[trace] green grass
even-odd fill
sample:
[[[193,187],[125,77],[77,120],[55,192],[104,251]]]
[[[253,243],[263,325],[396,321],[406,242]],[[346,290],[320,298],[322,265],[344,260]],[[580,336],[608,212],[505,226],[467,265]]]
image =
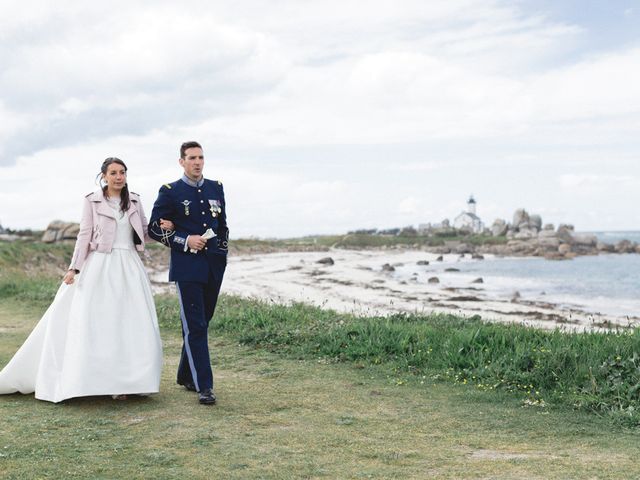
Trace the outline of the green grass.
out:
[[[386,235],[356,234],[347,234],[345,235],[323,235],[286,239],[235,239],[232,244],[232,250],[236,252],[293,250],[325,249],[332,248],[358,249],[391,247],[432,247],[443,246],[447,242],[459,242],[471,244],[477,246],[503,244],[507,242],[506,237],[494,237],[490,235],[474,235],[416,236]]]
[[[368,248],[400,246],[407,247],[430,247],[443,246],[447,242],[457,242],[468,243],[474,245],[488,245],[503,244],[507,241],[506,237],[495,237],[488,235],[461,235],[439,236],[404,236],[382,235],[356,234],[349,234],[335,240],[332,245],[338,248]]]
[[[505,390],[528,404],[553,407],[570,407],[608,416],[612,421],[635,426],[640,422],[640,330],[601,333],[595,332],[578,334],[534,329],[516,325],[495,324],[482,322],[479,317],[466,319],[450,315],[396,315],[388,317],[355,317],[301,304],[286,306],[223,296],[213,325],[216,330],[237,339],[242,344],[258,347],[304,359],[321,358],[327,361],[383,366],[402,382],[407,375],[473,385],[482,390]],[[174,299],[166,297],[157,299],[160,322],[167,327],[175,324],[177,305]]]
[[[73,250],[73,244],[46,244],[38,241],[28,240],[10,242],[0,241],[0,278],[9,274],[25,274],[29,276],[51,276],[55,269],[66,269],[70,261]]]
[[[245,344],[304,358],[319,358],[333,362],[350,362],[362,365],[382,365],[399,376],[408,375],[424,376],[459,383],[469,383],[486,390],[503,390],[514,393],[520,399],[534,405],[566,406],[608,416],[612,421],[632,425],[640,424],[640,329],[624,330],[619,332],[570,334],[562,331],[544,331],[521,326],[486,323],[477,317],[471,319],[442,314],[426,315],[396,315],[389,317],[355,317],[301,304],[286,306],[222,296],[212,328]],[[0,275],[0,299],[17,299],[44,310],[53,298],[61,280],[47,276],[34,277],[14,272]],[[178,316],[176,299],[172,297],[158,297],[157,302],[159,321],[164,328],[180,328],[175,321]]]
[[[638,431],[638,332],[570,334],[481,322],[479,318],[465,319],[447,315],[358,318],[299,304],[285,306],[222,295],[210,334],[219,403],[214,409],[198,406],[194,395],[175,385],[174,376],[181,343],[176,298],[164,296],[156,298],[166,358],[160,396],[117,403],[105,397],[74,399],[55,405],[35,400],[32,395],[0,396],[0,478],[264,478],[640,478]],[[50,303],[60,282],[59,277],[5,268],[13,258],[28,259],[49,251],[28,245],[28,252],[18,250],[0,260],[0,365],[6,364]],[[59,254],[70,254],[62,246]]]
[[[321,358],[329,362],[349,362],[359,365],[379,365],[402,381],[407,375],[473,385],[483,390],[503,390],[530,404],[552,407],[569,407],[607,416],[611,421],[633,426],[640,424],[640,329],[604,333],[598,332],[578,334],[483,322],[478,316],[471,319],[442,314],[423,316],[410,314],[385,317],[355,317],[301,304],[286,306],[222,295],[212,328],[242,344],[305,359]],[[53,299],[60,280],[31,278],[15,275],[8,279],[0,276],[0,299],[16,299],[44,309]],[[163,328],[179,330],[177,301],[173,296],[156,298],[159,321]]]
[[[488,235],[408,236],[357,234],[347,234],[345,235],[321,235],[283,239],[234,239],[231,245],[231,252],[236,254],[258,252],[325,250],[332,248],[357,249],[392,247],[434,247],[443,246],[447,242],[461,242],[471,244],[476,246],[502,244],[506,243],[506,237],[495,237]],[[54,272],[66,269],[72,256],[73,243],[57,244],[44,244],[34,237],[25,237],[24,240],[13,242],[0,242],[0,269],[6,271],[24,271],[31,273],[39,272],[51,276]],[[151,255],[156,255],[167,248],[158,243],[152,241],[146,247]]]
[[[198,406],[194,395],[173,383],[180,346],[179,328],[170,297],[160,300],[165,361],[160,396],[117,403],[106,397],[75,398],[56,405],[35,400],[32,395],[0,395],[0,479],[66,478],[99,479],[179,479],[183,478],[272,479],[369,478],[373,479],[576,478],[634,478],[640,476],[638,432],[617,427],[604,419],[568,409],[551,410],[534,406],[524,407],[518,397],[503,391],[491,392],[414,375],[398,376],[385,366],[361,362],[328,362],[326,357],[304,358],[287,352],[238,344],[235,334],[212,332],[211,345],[219,404],[213,408]],[[11,330],[12,335],[0,335],[0,366],[10,358],[43,312],[35,304],[9,298],[0,302],[0,331]],[[221,317],[249,315],[256,305],[226,296],[219,312]]]

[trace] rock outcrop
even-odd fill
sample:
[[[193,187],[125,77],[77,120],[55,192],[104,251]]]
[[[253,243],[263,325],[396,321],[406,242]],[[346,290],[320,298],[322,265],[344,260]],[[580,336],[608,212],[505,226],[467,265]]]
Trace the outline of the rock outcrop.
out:
[[[637,245],[632,242],[628,240],[622,240],[615,244],[615,251],[619,253],[635,253],[637,246]]]
[[[491,229],[490,229],[493,236],[503,236],[507,234],[509,227],[509,226],[505,220],[501,219],[496,219],[493,223]]]
[[[79,232],[79,223],[73,223],[65,222],[58,220],[53,220],[47,227],[42,238],[42,242],[47,243],[52,243],[64,241],[75,241]]]
[[[320,259],[315,263],[318,263],[326,265],[334,265],[335,262],[334,261],[332,257],[325,257]]]
[[[530,214],[524,209],[519,209],[514,212],[511,225],[502,219],[495,220],[490,230],[493,236],[505,236],[508,240],[506,244],[500,245],[486,245],[476,248],[475,253],[492,253],[497,255],[514,256],[542,256],[549,259],[569,259],[579,255],[594,255],[600,253],[633,253],[640,252],[640,247],[637,243],[626,240],[613,245],[599,242],[595,235],[576,233],[573,225],[567,224],[559,224],[556,230],[551,223],[544,224],[540,215]]]

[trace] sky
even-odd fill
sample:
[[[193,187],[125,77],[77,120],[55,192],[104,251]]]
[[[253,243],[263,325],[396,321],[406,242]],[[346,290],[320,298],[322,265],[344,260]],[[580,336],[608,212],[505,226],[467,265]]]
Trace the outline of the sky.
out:
[[[285,237],[346,232],[353,229],[401,227],[456,218],[472,194],[477,202],[477,213],[488,226],[497,218],[510,221],[518,207],[542,216],[544,223],[571,223],[580,231],[640,229],[640,0],[427,0],[278,0],[214,1],[116,0],[108,2],[25,0],[0,3],[0,225],[15,229],[43,229],[51,220],[79,221],[83,196],[98,188],[95,179],[104,158],[115,155],[127,162],[129,189],[140,194],[148,215],[160,186],[181,177],[177,149],[183,141],[198,140],[204,147],[206,177],[224,182],[231,237]]]

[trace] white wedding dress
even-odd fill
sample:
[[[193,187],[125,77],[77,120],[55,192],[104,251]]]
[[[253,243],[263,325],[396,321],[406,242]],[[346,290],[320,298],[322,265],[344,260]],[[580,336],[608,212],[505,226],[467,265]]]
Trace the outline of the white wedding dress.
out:
[[[143,394],[158,393],[162,363],[162,348],[154,302],[147,274],[133,244],[133,230],[128,219],[115,205],[111,205],[117,213],[117,234],[111,253],[90,252],[82,270],[71,285],[61,284],[53,302],[22,346],[0,373],[0,394],[35,392],[36,399],[56,402],[75,397],[99,395]]]

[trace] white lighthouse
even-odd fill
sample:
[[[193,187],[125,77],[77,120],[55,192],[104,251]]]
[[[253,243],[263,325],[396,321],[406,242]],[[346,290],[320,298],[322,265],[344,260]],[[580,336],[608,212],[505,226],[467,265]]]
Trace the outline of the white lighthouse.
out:
[[[467,209],[468,213],[470,213],[474,215],[476,215],[476,202],[473,196],[474,195],[471,195],[467,203],[468,208]]]
[[[454,226],[456,229],[469,231],[473,233],[481,233],[484,228],[483,222],[479,218],[476,213],[476,202],[472,194],[467,201],[467,211],[463,212],[454,219]]]

